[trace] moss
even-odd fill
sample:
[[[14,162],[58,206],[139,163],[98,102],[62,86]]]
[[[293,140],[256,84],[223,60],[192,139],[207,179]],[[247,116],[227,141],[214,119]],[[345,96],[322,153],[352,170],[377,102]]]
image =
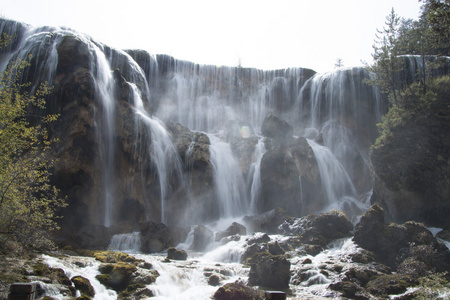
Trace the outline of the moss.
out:
[[[126,299],[132,297],[136,291],[140,289],[145,288],[145,285],[141,284],[131,284],[126,287],[126,289],[119,293],[118,298],[119,299]]]
[[[98,260],[105,263],[111,263],[126,262],[136,264],[137,264],[144,261],[143,260],[137,259],[134,257],[126,253],[113,251],[97,251],[93,253],[93,257]]]
[[[235,299],[246,300],[255,300],[264,299],[263,292],[254,288],[250,287],[239,281],[235,281],[237,282],[227,284],[219,288],[214,294],[213,299],[218,300],[231,300]]]

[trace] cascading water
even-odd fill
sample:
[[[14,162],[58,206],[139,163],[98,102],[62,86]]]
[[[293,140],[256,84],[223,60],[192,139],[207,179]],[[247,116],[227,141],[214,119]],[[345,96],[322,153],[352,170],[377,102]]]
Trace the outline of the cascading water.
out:
[[[246,202],[245,193],[244,178],[241,172],[238,164],[234,157],[229,144],[220,140],[214,136],[210,135],[209,137],[211,142],[210,150],[211,154],[211,160],[215,173],[215,186],[220,208],[220,216],[226,218],[238,216],[248,211],[248,203]]]
[[[249,178],[248,182],[251,182],[250,195],[250,212],[255,214],[257,211],[256,206],[260,196],[261,188],[261,176],[260,172],[261,160],[266,150],[264,142],[264,138],[260,138],[255,148],[254,155],[254,161],[251,165],[249,174]]]
[[[20,32],[13,46],[2,52],[1,65],[5,67],[12,58],[33,54],[37,68],[33,80],[44,79],[57,84],[73,75],[73,68],[66,66],[59,55],[73,43],[61,50],[60,44],[70,38],[76,41],[76,54],[83,58],[88,57],[86,66],[95,88],[94,121],[89,130],[96,130],[95,143],[99,157],[93,162],[95,170],[88,183],[101,181],[101,188],[93,188],[91,198],[72,200],[82,203],[77,209],[89,211],[91,219],[96,220],[95,205],[103,207],[103,225],[117,225],[119,221],[135,223],[151,221],[173,224],[181,217],[171,211],[194,202],[200,207],[207,204],[218,209],[218,215],[205,220],[193,213],[191,219],[183,220],[189,225],[216,221],[215,231],[226,229],[231,219],[263,212],[256,209],[261,198],[263,170],[262,163],[265,157],[279,151],[290,164],[298,168],[294,179],[301,193],[291,196],[302,203],[307,200],[306,189],[316,182],[304,173],[313,168],[311,161],[316,160],[320,175],[319,189],[324,193],[323,206],[315,208],[313,214],[334,208],[343,209],[353,221],[365,211],[371,188],[367,156],[376,123],[380,121],[381,107],[379,93],[363,83],[368,74],[360,68],[340,70],[325,74],[314,74],[312,70],[296,69],[269,71],[241,68],[206,66],[176,60],[166,56],[152,56],[134,51],[123,52],[109,48],[73,31],[54,28],[29,29],[4,21],[0,27],[1,32]],[[152,289],[158,299],[202,299],[210,296],[217,289],[207,284],[204,273],[227,273],[225,283],[248,277],[248,269],[243,269],[238,262],[247,244],[244,237],[237,240],[215,242],[210,245],[208,253],[193,253],[195,260],[189,260],[185,263],[164,263],[161,256],[137,255],[152,263],[161,274]],[[261,137],[261,126],[268,113],[275,113],[292,125],[295,138],[278,143],[275,139]],[[109,246],[114,249],[138,252],[141,240],[137,232],[121,235],[115,235]],[[212,168],[213,183],[212,192],[208,194],[209,182],[197,174],[200,179],[199,186],[190,186],[195,159],[204,159],[200,173]],[[300,162],[304,149],[298,146],[296,156],[285,148],[301,142],[298,136],[307,138],[314,157]],[[321,261],[312,258],[314,266],[311,270],[311,285],[323,286],[325,282],[316,267]],[[179,134],[177,142],[168,122],[179,123],[189,129]],[[341,255],[351,243],[346,241],[339,247],[332,248],[326,255]],[[199,141],[192,136],[205,133],[210,140],[199,146]],[[117,296],[115,292],[109,293],[96,285],[99,294],[111,299]],[[189,249],[193,236],[192,230],[188,240],[179,247]],[[191,190],[205,192],[192,200]],[[136,215],[127,215],[128,207],[136,207]],[[49,264],[59,266],[59,261],[46,258]],[[209,150],[200,154],[196,152],[201,146]],[[63,266],[75,275],[70,263]],[[297,216],[302,211],[289,211]],[[92,282],[99,283],[89,273]],[[102,206],[95,201],[104,201]],[[302,291],[294,290],[300,296]]]

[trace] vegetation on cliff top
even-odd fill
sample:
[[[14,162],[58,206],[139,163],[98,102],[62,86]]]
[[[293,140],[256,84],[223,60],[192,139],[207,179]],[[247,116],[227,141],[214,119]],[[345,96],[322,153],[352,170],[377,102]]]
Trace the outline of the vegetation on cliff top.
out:
[[[437,77],[446,73],[438,70],[447,70],[449,62],[445,56],[450,56],[450,1],[425,0],[419,20],[401,19],[393,9],[386,19],[385,27],[377,32],[373,54],[374,64],[366,66],[375,76],[368,82],[380,88],[381,92],[388,98],[390,104],[389,111],[383,118],[380,125],[381,134],[376,142],[375,147],[383,146],[392,135],[393,129],[413,119],[423,120],[427,117],[443,116],[448,113],[449,104],[448,93],[450,80],[448,76],[440,78]],[[408,80],[404,73],[405,63],[405,55],[417,55],[420,59],[414,83]]]
[[[49,231],[57,229],[56,216],[57,210],[65,205],[64,200],[58,195],[58,191],[49,181],[54,160],[47,158],[47,154],[54,141],[49,138],[46,125],[57,119],[56,115],[37,116],[35,112],[45,110],[45,97],[50,91],[49,86],[43,85],[31,95],[27,92],[28,84],[21,83],[20,79],[23,72],[29,65],[28,61],[18,60],[9,65],[0,77],[0,252],[20,252],[32,249],[44,249],[50,247],[52,244],[48,236]],[[8,37],[4,37],[0,46],[4,46],[8,41]]]

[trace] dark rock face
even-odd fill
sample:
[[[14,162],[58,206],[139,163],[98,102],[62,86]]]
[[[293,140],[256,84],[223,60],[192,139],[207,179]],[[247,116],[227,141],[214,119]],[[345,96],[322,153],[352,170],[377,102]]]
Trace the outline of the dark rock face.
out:
[[[248,286],[241,282],[237,281],[236,282],[227,284],[219,288],[213,295],[213,299],[218,300],[233,300],[235,299],[246,300],[263,299],[263,292]]]
[[[95,293],[94,289],[88,279],[85,278],[81,276],[75,276],[71,278],[71,280],[74,284],[75,288],[80,291],[81,294],[84,295],[91,297],[94,297]]]
[[[450,111],[448,107],[449,99],[449,87],[443,94],[443,99],[438,100],[443,104],[434,111],[423,112],[423,114],[412,118],[394,129],[390,141],[379,147],[372,149],[370,156],[374,181],[374,191],[371,201],[382,206],[388,219],[399,223],[411,220],[422,222],[435,227],[450,228],[450,222],[448,216],[450,212],[450,185],[448,184],[450,171],[450,139],[448,133],[450,129],[449,121]]]
[[[182,250],[179,250],[173,247],[170,247],[168,250],[167,258],[169,259],[178,260],[186,260],[188,255],[187,255],[186,251]]]
[[[353,240],[362,247],[375,253],[377,260],[405,274],[412,274],[418,276],[432,270],[443,272],[450,269],[450,254],[446,246],[438,242],[428,229],[422,224],[414,222],[407,222],[402,225],[392,223],[388,225],[384,224],[384,218],[382,209],[379,206],[375,205],[361,217],[361,221],[355,226],[355,232]]]
[[[293,127],[289,123],[275,115],[269,114],[264,120],[261,127],[261,131],[263,135],[270,138],[283,140],[287,140],[291,138],[293,134]]]
[[[270,127],[264,131],[269,139],[266,142],[267,151],[262,158],[261,163],[261,180],[262,184],[261,199],[258,204],[258,210],[262,212],[270,210],[274,208],[280,207],[290,212],[291,215],[296,216],[306,215],[315,211],[324,204],[324,199],[321,185],[319,169],[312,149],[305,138],[293,138],[290,130],[291,126],[285,121],[273,115],[269,115],[265,120],[263,126]]]
[[[80,248],[89,249],[106,249],[108,246],[111,239],[112,235],[110,231],[107,227],[100,225],[91,225],[89,226],[84,226],[72,239],[71,243]]]
[[[145,253],[151,253],[160,252],[167,248],[175,246],[186,239],[189,230],[183,228],[166,226],[165,224],[159,223],[159,224],[149,221],[150,222],[143,223],[141,227],[141,251]]]
[[[220,241],[222,238],[231,236],[236,235],[246,235],[247,231],[244,225],[242,225],[236,222],[234,222],[224,231],[223,231],[216,233],[215,241]]]
[[[194,230],[194,240],[192,246],[192,250],[199,251],[204,251],[207,245],[213,241],[213,237],[214,233],[211,230],[204,226],[200,225],[198,225]]]
[[[351,236],[351,232],[353,229],[353,225],[343,213],[336,211],[331,211],[331,212],[318,215],[310,215],[300,218],[288,218],[280,227],[286,235],[298,235],[303,243],[325,246],[331,241],[335,239]]]
[[[276,208],[258,215],[254,216],[245,216],[243,220],[249,227],[251,231],[256,232],[263,232],[271,234],[279,233],[278,227],[284,222],[289,215],[284,209],[280,208]]]
[[[249,275],[249,284],[254,285],[262,286],[274,289],[281,289],[281,290],[289,288],[290,272],[290,262],[282,255],[272,255],[266,252],[267,253],[262,252],[254,255],[249,261],[251,267]]]

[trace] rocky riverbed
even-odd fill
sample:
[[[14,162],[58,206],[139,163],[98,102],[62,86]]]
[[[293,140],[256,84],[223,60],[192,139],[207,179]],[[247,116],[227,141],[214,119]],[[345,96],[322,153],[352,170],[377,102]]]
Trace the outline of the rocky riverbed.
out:
[[[54,253],[41,254],[27,258],[3,257],[1,265],[1,298],[6,298],[9,284],[13,282],[37,282],[37,299],[211,299],[264,299],[263,290],[278,290],[286,293],[288,299],[387,299],[447,299],[450,295],[449,276],[450,254],[444,238],[448,238],[448,232],[426,227],[421,223],[385,224],[382,209],[375,205],[365,213],[355,227],[343,213],[337,211],[297,218],[280,218],[281,211],[261,216],[258,223],[255,216],[233,223],[223,231],[214,226],[204,227],[200,230],[191,229],[184,243],[178,244],[176,248],[166,248],[157,253],[144,253],[138,249],[129,249],[129,253],[114,251],[84,250],[66,248]],[[258,224],[268,225],[270,218],[273,231],[269,234],[262,232],[247,233],[251,220],[255,230]],[[161,225],[152,230],[168,230]],[[128,248],[138,247],[132,243],[128,240]],[[152,237],[159,237],[154,231]]]

